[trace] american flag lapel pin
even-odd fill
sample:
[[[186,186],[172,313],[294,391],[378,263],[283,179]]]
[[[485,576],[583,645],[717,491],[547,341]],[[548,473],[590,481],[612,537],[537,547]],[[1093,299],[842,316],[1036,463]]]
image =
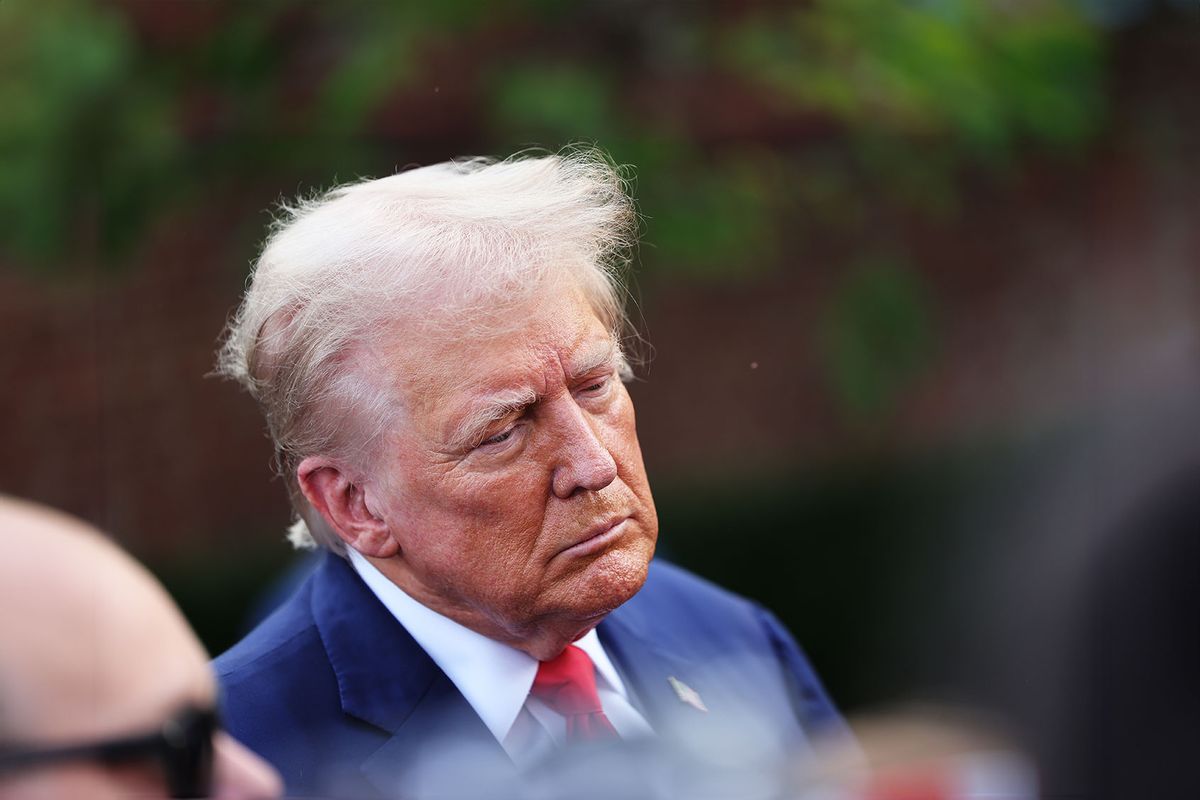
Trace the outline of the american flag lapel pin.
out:
[[[669,676],[667,680],[680,701],[702,712],[709,712],[698,692],[673,676]]]

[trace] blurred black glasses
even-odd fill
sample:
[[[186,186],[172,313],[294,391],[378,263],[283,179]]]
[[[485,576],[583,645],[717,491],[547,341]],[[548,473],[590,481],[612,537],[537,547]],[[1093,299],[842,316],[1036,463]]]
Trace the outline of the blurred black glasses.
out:
[[[29,748],[0,746],[0,776],[12,772],[70,761],[91,760],[107,765],[125,764],[145,759],[157,759],[162,767],[169,795],[176,798],[208,797],[212,784],[213,760],[213,736],[218,726],[214,710],[186,707],[171,717],[156,731],[101,741],[42,748]]]

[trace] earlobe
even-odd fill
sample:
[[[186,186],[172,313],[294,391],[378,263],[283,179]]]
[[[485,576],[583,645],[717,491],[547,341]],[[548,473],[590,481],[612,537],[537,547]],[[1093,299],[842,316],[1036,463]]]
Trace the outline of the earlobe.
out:
[[[399,553],[399,547],[386,522],[369,508],[364,487],[351,479],[342,465],[323,457],[311,456],[301,461],[297,468],[297,481],[304,496],[346,544],[364,555],[377,558],[389,558]]]

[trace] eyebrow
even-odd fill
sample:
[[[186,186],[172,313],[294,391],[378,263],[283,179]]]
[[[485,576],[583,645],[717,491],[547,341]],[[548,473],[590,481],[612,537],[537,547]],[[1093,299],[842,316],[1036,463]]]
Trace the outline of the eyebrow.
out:
[[[574,382],[604,366],[617,367],[621,357],[620,348],[617,342],[610,339],[596,344],[583,353],[579,358],[570,368],[568,375],[569,381]]]
[[[482,404],[468,413],[454,428],[449,441],[450,448],[455,451],[469,449],[477,444],[489,426],[501,419],[522,412],[541,398],[532,388],[511,390],[503,390],[490,394]],[[615,369],[621,361],[620,347],[615,341],[609,340],[588,349],[569,367],[568,382],[573,383],[601,368],[610,365]]]
[[[531,389],[503,391],[490,395],[486,403],[470,412],[455,427],[449,443],[452,450],[467,450],[475,445],[489,426],[498,420],[513,414],[519,413],[539,399],[537,393]]]

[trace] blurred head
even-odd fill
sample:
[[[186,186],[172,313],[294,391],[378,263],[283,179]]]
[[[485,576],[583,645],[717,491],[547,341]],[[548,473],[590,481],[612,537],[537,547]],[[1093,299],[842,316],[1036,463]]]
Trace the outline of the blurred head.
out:
[[[289,211],[264,248],[222,354],[222,371],[241,380],[263,408],[303,525],[293,532],[343,553],[348,545],[369,558],[397,584],[426,605],[497,639],[544,653],[579,636],[641,587],[658,530],[636,436],[633,408],[622,381],[630,373],[620,344],[626,323],[616,271],[632,238],[633,214],[618,174],[592,153],[563,156],[441,164],[341,188]]]
[[[69,746],[92,745],[159,733],[186,709],[208,712],[215,707],[215,685],[205,652],[164,590],[147,571],[92,529],[70,517],[26,503],[0,498],[0,544],[6,555],[0,562],[0,636],[6,644],[0,654],[0,753],[43,752]],[[168,797],[168,777],[160,760],[149,751],[116,763],[88,755],[0,771],[0,798],[116,797]],[[280,791],[279,779],[271,768],[219,729],[212,738],[213,759],[212,796],[231,798],[272,797]]]

